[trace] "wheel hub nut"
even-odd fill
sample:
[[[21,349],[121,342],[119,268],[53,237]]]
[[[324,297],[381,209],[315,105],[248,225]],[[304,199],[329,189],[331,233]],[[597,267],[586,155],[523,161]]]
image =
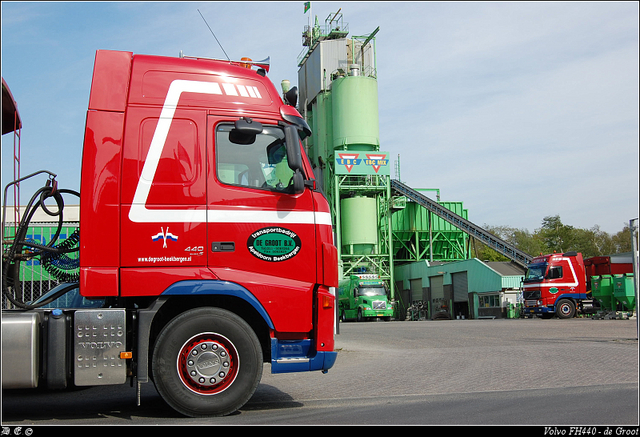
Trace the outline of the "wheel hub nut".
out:
[[[217,343],[212,341],[208,341],[203,343],[200,343],[191,349],[187,363],[187,372],[193,381],[202,386],[211,386],[220,383],[228,375],[228,371],[230,364],[228,351],[224,347]]]

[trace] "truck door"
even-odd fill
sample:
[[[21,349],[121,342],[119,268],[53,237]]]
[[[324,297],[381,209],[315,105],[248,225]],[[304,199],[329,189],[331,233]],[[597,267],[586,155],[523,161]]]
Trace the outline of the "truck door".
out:
[[[559,293],[575,292],[578,285],[578,280],[574,269],[570,259],[568,258],[553,259],[555,260],[550,265],[546,277],[550,293],[554,294]]]
[[[251,126],[258,126],[256,133],[239,132],[234,123],[237,119],[209,116],[207,122],[207,146],[209,165],[208,183],[207,252],[208,268],[221,279],[242,285],[258,299],[272,317],[277,331],[306,332],[312,328],[312,307],[313,289],[316,282],[317,260],[314,202],[311,191],[306,189],[296,194],[293,188],[293,172],[288,164],[284,129],[274,121],[250,120]]]

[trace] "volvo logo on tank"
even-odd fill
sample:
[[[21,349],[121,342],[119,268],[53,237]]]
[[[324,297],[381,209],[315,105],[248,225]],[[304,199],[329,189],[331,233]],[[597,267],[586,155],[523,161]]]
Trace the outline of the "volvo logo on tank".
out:
[[[248,249],[252,255],[259,259],[270,262],[278,262],[290,259],[297,255],[301,249],[301,241],[299,236],[294,232],[288,229],[279,227],[267,227],[259,230],[251,234],[247,242]]]

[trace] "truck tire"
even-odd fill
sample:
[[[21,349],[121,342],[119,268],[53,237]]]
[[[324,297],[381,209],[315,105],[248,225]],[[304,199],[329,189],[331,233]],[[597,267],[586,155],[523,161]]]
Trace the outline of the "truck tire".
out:
[[[362,315],[362,310],[360,307],[357,312],[357,322],[363,322],[364,320],[363,313]]]
[[[556,313],[559,319],[566,319],[573,318],[575,314],[575,305],[572,300],[565,299],[561,299],[556,305]]]
[[[152,361],[152,373],[156,388],[167,404],[180,413],[192,417],[222,416],[230,414],[239,409],[251,398],[261,379],[263,362],[262,351],[258,338],[250,326],[236,314],[220,308],[206,307],[187,311],[176,317],[163,328],[154,347]]]

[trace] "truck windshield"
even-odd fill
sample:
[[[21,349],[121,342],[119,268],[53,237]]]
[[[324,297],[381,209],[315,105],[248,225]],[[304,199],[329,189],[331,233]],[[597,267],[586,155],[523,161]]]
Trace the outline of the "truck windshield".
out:
[[[384,287],[385,286],[368,286],[362,287],[362,286],[358,288],[358,295],[363,296],[378,296],[378,295],[382,296],[386,295],[386,291]]]
[[[529,265],[523,282],[530,282],[539,281],[543,280],[546,271],[547,265],[546,263],[542,263],[538,264],[533,264]]]

